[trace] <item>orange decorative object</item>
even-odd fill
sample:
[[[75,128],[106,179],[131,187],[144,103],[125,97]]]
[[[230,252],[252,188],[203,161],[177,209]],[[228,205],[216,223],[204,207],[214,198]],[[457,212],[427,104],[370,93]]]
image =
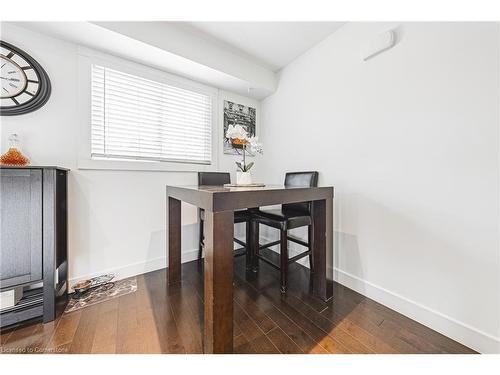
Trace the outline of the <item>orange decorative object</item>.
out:
[[[0,156],[0,165],[13,166],[25,166],[29,164],[29,159],[21,153],[17,147],[18,143],[19,143],[18,139],[17,134],[12,134],[9,138],[10,146],[9,150],[4,154]]]
[[[233,146],[233,147],[240,148],[246,144],[247,144],[247,141],[244,139],[237,138],[233,138],[232,140],[231,138],[231,142]]]

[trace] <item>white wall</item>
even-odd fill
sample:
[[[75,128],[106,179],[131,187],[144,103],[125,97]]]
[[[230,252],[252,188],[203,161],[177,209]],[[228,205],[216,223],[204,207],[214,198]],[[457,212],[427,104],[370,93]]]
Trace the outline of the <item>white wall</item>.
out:
[[[407,23],[398,25],[379,23],[349,23],[282,70],[277,92],[262,102],[262,124],[266,166],[263,171],[266,182],[281,182],[286,170],[320,170],[320,184],[336,186],[334,254],[336,277],[339,281],[425,324],[482,352],[499,352],[499,183],[499,37],[497,23]],[[394,48],[365,63],[360,57],[360,48],[369,38],[396,26],[399,40]]]
[[[29,156],[33,165],[57,165],[70,168],[69,181],[69,276],[72,281],[114,270],[119,278],[141,273],[166,266],[165,241],[165,184],[196,184],[196,173],[170,172],[78,170],[77,166],[79,122],[78,114],[78,64],[77,45],[42,35],[14,25],[1,23],[1,38],[23,49],[35,58],[47,71],[52,83],[52,95],[47,104],[39,110],[26,115],[0,118],[0,152],[5,152],[8,146],[7,137],[14,132],[20,135],[22,151]],[[196,259],[198,227],[195,207],[183,204],[183,260]],[[220,101],[226,98],[257,107],[259,113],[259,103],[254,100],[220,91]],[[221,170],[235,172],[234,157],[222,156],[220,151],[219,165]],[[219,126],[223,126],[221,117]]]

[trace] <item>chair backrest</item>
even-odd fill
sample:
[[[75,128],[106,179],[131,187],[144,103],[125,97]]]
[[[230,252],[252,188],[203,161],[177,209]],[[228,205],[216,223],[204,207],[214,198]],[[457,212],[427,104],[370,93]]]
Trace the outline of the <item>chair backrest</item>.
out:
[[[318,172],[314,171],[309,171],[307,172],[292,172],[286,173],[284,185],[287,187],[318,187]],[[283,209],[288,210],[292,210],[301,211],[310,215],[311,211],[311,202],[300,202],[298,203],[283,204]]]
[[[217,186],[227,184],[231,183],[230,182],[230,173],[222,172],[198,172],[198,185],[208,185]]]

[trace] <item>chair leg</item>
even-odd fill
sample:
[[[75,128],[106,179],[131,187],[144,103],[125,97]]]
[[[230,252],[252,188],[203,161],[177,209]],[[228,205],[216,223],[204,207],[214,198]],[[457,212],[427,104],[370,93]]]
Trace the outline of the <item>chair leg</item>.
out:
[[[312,229],[312,225],[309,225],[308,228],[308,249],[310,253],[309,255],[310,271],[312,274],[314,271],[314,261],[312,245],[312,237],[313,233]]]
[[[253,253],[253,249],[251,245],[252,241],[251,236],[251,220],[247,220],[245,224],[246,228],[246,232],[245,237],[246,238],[245,243],[246,264],[246,269],[248,270],[252,269],[253,263],[252,264]]]
[[[202,258],[203,245],[204,237],[204,225],[203,220],[200,219],[199,224],[199,245],[198,260],[201,260]]]
[[[252,270],[257,273],[258,268],[258,264],[259,260],[257,256],[260,254],[259,249],[260,245],[259,240],[259,224],[256,220],[251,220],[250,226],[251,228],[251,236],[250,247],[252,248],[248,249],[252,252]]]
[[[287,282],[288,270],[288,247],[287,230],[280,230],[280,262],[281,284],[281,293],[286,293]]]

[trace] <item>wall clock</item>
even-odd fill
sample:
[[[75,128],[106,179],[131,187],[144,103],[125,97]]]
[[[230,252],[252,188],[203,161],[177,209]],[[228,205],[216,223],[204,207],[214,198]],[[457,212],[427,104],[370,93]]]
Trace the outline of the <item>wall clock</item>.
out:
[[[51,89],[51,85],[48,75],[38,62],[25,52],[18,48],[4,41],[0,41],[0,79],[1,83],[0,102],[0,115],[6,116],[26,114],[38,109],[44,105],[50,97]]]

